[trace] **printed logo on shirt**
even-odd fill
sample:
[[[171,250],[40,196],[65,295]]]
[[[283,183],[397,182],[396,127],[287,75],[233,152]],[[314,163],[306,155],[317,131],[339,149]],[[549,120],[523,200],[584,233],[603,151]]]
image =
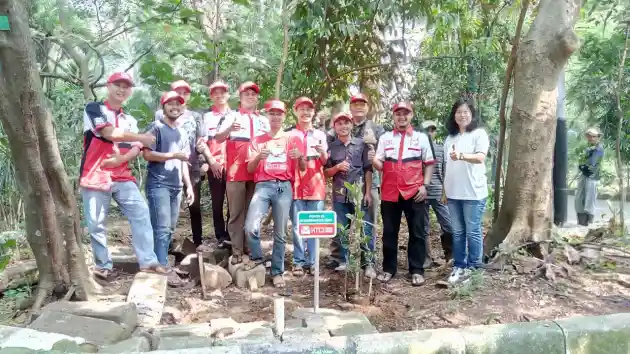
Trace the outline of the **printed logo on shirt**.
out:
[[[269,149],[270,153],[265,162],[264,170],[270,172],[280,172],[288,170],[287,161],[287,155],[285,145],[280,142],[273,142],[268,144],[267,148]]]

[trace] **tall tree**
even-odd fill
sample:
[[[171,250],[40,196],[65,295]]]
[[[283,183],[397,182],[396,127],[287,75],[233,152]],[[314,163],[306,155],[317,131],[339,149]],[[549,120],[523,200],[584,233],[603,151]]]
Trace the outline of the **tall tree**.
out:
[[[94,289],[90,280],[80,242],[81,230],[77,205],[60,155],[51,115],[46,106],[44,99],[29,28],[25,1],[19,0],[0,0],[0,14],[8,14],[10,30],[0,31],[0,119],[8,140],[12,158],[18,177],[19,188],[25,197],[26,236],[35,256],[39,271],[39,282],[34,309],[38,309],[46,297],[53,293],[62,293],[73,288],[78,299],[87,299]]]
[[[572,53],[579,47],[579,41],[573,27],[579,16],[580,0],[541,0],[537,10],[537,15],[518,49],[517,61],[514,70],[514,86],[513,107],[511,111],[511,122],[514,135],[510,137],[509,158],[503,198],[498,218],[485,241],[486,250],[490,251],[503,242],[508,248],[531,243],[535,246],[550,238],[551,225],[552,177],[552,154],[555,142],[557,91],[557,80]],[[535,254],[544,251],[534,246]]]

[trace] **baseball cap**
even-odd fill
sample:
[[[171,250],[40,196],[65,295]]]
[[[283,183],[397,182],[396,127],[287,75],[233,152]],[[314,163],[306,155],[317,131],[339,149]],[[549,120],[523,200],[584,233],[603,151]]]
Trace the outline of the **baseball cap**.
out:
[[[186,81],[182,80],[180,80],[173,82],[171,85],[171,90],[176,91],[174,90],[181,89],[185,89],[189,92],[192,92],[191,87]]]
[[[352,103],[362,101],[366,103],[368,103],[369,102],[367,98],[368,97],[361,93],[357,93],[359,94],[353,95],[350,99],[350,103]]]
[[[165,93],[164,93],[161,98],[160,103],[162,106],[169,102],[173,100],[179,100],[181,104],[184,104],[185,102],[184,98],[176,92],[174,91],[169,91]]]
[[[411,112],[413,112],[413,109],[411,105],[407,102],[400,102],[396,104],[395,104],[392,109],[392,112],[395,112],[400,109],[405,109]]]
[[[597,128],[593,127],[590,128],[585,131],[585,135],[594,136],[592,137],[597,137],[601,136],[601,134]]]
[[[294,109],[297,109],[300,105],[305,104],[309,105],[312,108],[314,108],[314,104],[312,100],[310,98],[306,97],[299,97],[295,102],[293,106]]]
[[[436,128],[437,128],[437,124],[433,121],[431,120],[427,120],[422,122],[422,127],[423,129],[427,129],[431,127]]]
[[[335,114],[333,118],[333,124],[340,120],[345,119],[349,121],[353,120],[352,119],[350,115],[350,114],[344,112],[340,112],[336,114]]]
[[[127,83],[131,86],[134,86],[134,82],[130,75],[125,72],[116,72],[109,76],[107,83],[113,83],[123,81]]]
[[[259,94],[260,90],[259,86],[255,83],[251,81],[248,81],[244,83],[239,87],[239,93],[241,93],[249,89],[253,89],[257,94],[258,92]]]
[[[211,93],[214,89],[221,88],[225,89],[226,91],[230,89],[229,88],[228,85],[224,82],[220,80],[216,81],[209,86],[209,92]]]
[[[286,111],[286,107],[284,102],[279,100],[274,99],[274,100],[267,101],[265,105],[265,110],[268,111],[275,110],[279,110],[283,112],[284,114]]]

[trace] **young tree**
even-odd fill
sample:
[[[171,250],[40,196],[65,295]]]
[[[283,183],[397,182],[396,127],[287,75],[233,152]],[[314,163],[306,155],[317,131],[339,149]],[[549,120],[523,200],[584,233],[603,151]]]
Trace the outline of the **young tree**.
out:
[[[60,155],[51,115],[44,99],[29,28],[25,0],[0,0],[0,14],[7,14],[10,30],[0,30],[0,120],[8,139],[12,158],[18,177],[19,187],[24,196],[26,207],[26,236],[35,256],[39,272],[39,282],[34,309],[38,309],[46,297],[53,293],[60,294],[73,288],[78,299],[86,300],[94,289],[89,277],[80,241],[81,233],[78,208]]]
[[[503,242],[509,248],[532,242],[537,246],[539,241],[549,240],[551,229],[552,174],[552,155],[555,141],[556,117],[557,80],[572,53],[579,47],[579,41],[574,31],[574,26],[579,16],[580,0],[541,0],[537,11],[537,15],[518,49],[517,59],[514,71],[514,86],[513,107],[511,111],[511,130],[514,134],[510,137],[509,158],[503,197],[499,217],[485,240],[485,250],[490,251]]]

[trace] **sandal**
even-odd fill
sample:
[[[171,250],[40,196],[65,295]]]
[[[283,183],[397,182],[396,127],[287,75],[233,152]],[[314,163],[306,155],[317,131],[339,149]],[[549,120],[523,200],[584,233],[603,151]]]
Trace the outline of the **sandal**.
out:
[[[292,275],[298,277],[304,276],[305,273],[303,267],[299,265],[297,265],[293,267],[292,271]]]
[[[150,265],[146,268],[140,268],[140,272],[152,273],[156,274],[167,275],[168,273],[168,269],[167,269],[163,266],[159,264],[153,264],[151,265]]]
[[[113,281],[117,279],[119,275],[119,272],[113,269],[98,268],[93,270],[93,275],[96,277],[102,280],[109,282]]]
[[[172,269],[168,271],[167,276],[167,285],[170,287],[178,288],[183,286],[186,284],[185,283]]]
[[[286,285],[282,274],[273,277],[273,283],[274,287],[279,288],[284,288]]]
[[[411,285],[414,286],[420,286],[424,284],[425,282],[424,276],[420,274],[412,274],[411,277]]]
[[[377,279],[382,282],[385,283],[389,282],[393,277],[393,274],[385,272],[379,275],[378,275]]]

